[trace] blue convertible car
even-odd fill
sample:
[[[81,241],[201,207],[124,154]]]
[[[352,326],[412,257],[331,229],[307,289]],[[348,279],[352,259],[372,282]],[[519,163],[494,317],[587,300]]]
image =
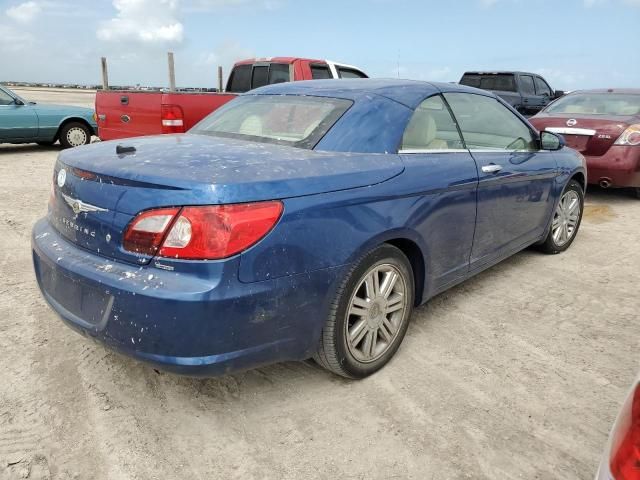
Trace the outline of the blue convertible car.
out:
[[[63,148],[76,147],[90,143],[92,135],[97,135],[97,124],[93,117],[94,111],[88,108],[61,105],[39,104],[25,100],[7,88],[0,86],[0,143],[22,144],[27,143],[37,143],[41,145],[51,145],[58,140]]]
[[[48,216],[34,225],[32,242],[35,271],[44,297],[69,326],[124,353],[173,371],[196,375],[212,375],[279,361],[314,358],[319,364],[342,376],[361,379],[384,366],[400,347],[413,307],[532,244],[549,253],[560,253],[573,243],[580,225],[586,181],[584,158],[564,146],[562,138],[544,131],[540,136],[520,115],[490,93],[457,85],[391,80],[305,81],[264,87],[239,97],[208,117],[187,134],[127,140],[124,144],[108,142],[61,153],[55,168]]]

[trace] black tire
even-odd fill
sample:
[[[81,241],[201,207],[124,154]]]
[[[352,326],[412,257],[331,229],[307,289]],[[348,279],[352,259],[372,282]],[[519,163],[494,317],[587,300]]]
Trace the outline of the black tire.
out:
[[[369,376],[387,364],[397,351],[405,335],[413,308],[415,295],[415,283],[411,264],[405,255],[398,248],[384,243],[366,254],[357,261],[348,273],[340,286],[332,303],[328,318],[322,332],[319,347],[313,358],[322,367],[344,377],[358,379]],[[370,334],[380,341],[387,344],[380,357],[368,362],[362,362],[355,357],[347,343],[346,331],[354,316],[347,314],[353,297],[359,292],[363,281],[374,267],[391,268],[399,275],[397,282],[402,281],[403,295],[395,294],[403,298],[403,311],[394,317],[397,327],[392,340],[387,343],[377,330]],[[388,320],[394,313],[385,314],[383,308],[377,318],[382,319],[382,315]]]
[[[576,180],[571,180],[564,189],[561,197],[561,201],[570,192],[574,192],[578,195],[580,209],[577,223],[568,241],[561,243],[558,242],[554,239],[553,224],[559,214],[558,211],[559,206],[554,213],[554,217],[546,238],[540,245],[539,247],[541,251],[547,254],[557,254],[566,251],[574,241],[579,231],[584,210],[584,192],[581,185]]]
[[[79,122],[70,122],[61,127],[58,137],[63,148],[72,148],[89,144],[91,141],[91,131],[87,125]],[[73,133],[79,134],[77,138],[82,138],[81,142],[72,140],[77,137]],[[84,133],[84,137],[81,137],[80,132]]]
[[[637,187],[633,189],[634,194],[637,199],[640,199],[640,187]]]

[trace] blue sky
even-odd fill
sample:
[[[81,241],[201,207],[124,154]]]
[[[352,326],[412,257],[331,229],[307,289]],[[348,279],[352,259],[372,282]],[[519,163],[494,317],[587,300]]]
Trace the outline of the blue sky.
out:
[[[357,65],[373,76],[410,78],[440,81],[457,81],[466,69],[516,69],[540,72],[558,89],[618,86],[640,87],[640,0],[459,0],[455,2],[420,0],[325,0],[321,2],[279,0],[0,0],[0,80],[100,83],[99,56],[108,56],[112,83],[167,85],[165,51],[175,51],[179,86],[215,86],[217,64],[228,71],[234,60],[254,56],[300,56],[331,59]]]

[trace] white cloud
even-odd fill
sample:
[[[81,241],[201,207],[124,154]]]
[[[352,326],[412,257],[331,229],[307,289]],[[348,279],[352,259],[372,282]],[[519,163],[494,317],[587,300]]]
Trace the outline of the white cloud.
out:
[[[0,38],[3,40],[0,43],[0,52],[19,52],[26,49],[31,46],[34,40],[33,36],[31,34],[27,33],[8,25],[0,25]]]
[[[182,42],[184,37],[184,28],[179,18],[179,0],[113,0],[113,4],[117,11],[117,16],[103,23],[97,32],[98,39],[109,42],[130,42],[149,45],[158,45],[177,44]]]
[[[6,11],[6,15],[12,19],[20,23],[28,23],[32,21],[41,11],[41,6],[34,1],[28,1],[9,8]]]

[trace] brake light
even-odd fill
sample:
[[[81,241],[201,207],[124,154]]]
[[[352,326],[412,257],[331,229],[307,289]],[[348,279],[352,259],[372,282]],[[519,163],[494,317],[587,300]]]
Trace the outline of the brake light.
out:
[[[184,116],[182,108],[177,105],[165,104],[161,108],[162,133],[166,134],[175,133],[184,133]]]
[[[284,206],[278,201],[214,206],[198,206],[144,211],[135,218],[125,232],[123,245],[126,250],[147,255],[193,260],[211,260],[227,258],[243,251],[252,246],[267,235],[279,220]]]
[[[635,387],[624,406],[617,422],[612,437],[612,447],[610,455],[610,470],[615,480],[640,480],[640,383]]]
[[[636,146],[640,145],[640,124],[636,124],[628,127],[616,141],[614,145],[632,146]]]

